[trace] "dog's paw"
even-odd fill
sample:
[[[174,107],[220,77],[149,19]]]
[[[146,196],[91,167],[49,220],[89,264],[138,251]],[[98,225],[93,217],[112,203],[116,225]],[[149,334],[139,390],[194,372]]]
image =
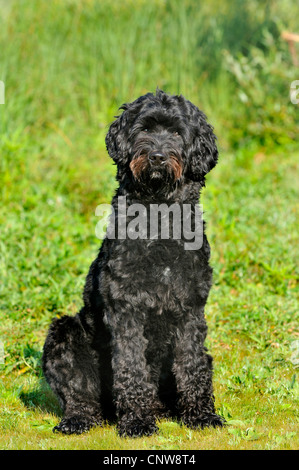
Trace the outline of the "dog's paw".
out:
[[[136,416],[132,417],[123,416],[120,420],[118,424],[118,432],[121,437],[133,437],[150,436],[158,431],[154,418],[150,417],[141,418]]]
[[[195,415],[197,416],[188,415],[183,418],[183,423],[188,427],[192,429],[202,429],[206,427],[222,427],[225,425],[226,421],[220,416],[214,413],[203,413],[205,414]]]
[[[93,418],[80,415],[75,415],[63,418],[59,424],[53,428],[53,433],[59,432],[65,434],[80,434],[88,431],[90,428],[101,424],[101,421]]]

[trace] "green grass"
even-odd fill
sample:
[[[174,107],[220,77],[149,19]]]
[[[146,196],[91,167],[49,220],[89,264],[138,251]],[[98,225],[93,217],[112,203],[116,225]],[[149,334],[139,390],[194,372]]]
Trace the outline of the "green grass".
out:
[[[97,2],[91,1],[41,2],[23,0],[17,8],[2,1],[5,14],[0,32],[0,78],[6,82],[6,104],[0,106],[0,277],[0,339],[4,344],[6,363],[0,366],[0,449],[298,449],[298,385],[294,341],[298,340],[298,178],[299,145],[288,146],[295,133],[294,107],[287,106],[282,91],[286,77],[279,78],[276,69],[267,84],[275,94],[277,80],[282,106],[276,113],[271,100],[260,108],[256,100],[252,106],[267,118],[257,134],[250,106],[236,101],[238,87],[232,74],[208,66],[211,50],[220,61],[222,40],[229,47],[233,41],[229,34],[237,15],[226,11],[228,3],[223,2],[223,20],[217,19],[219,35],[204,41],[199,32],[210,11],[206,6],[194,16],[194,2],[166,2]],[[158,86],[174,93],[182,92],[206,111],[215,127],[221,151],[219,164],[207,178],[207,186],[202,195],[214,270],[214,284],[206,310],[209,329],[207,345],[214,358],[216,407],[229,424],[222,430],[192,431],[174,422],[162,420],[159,435],[138,439],[120,439],[111,424],[80,436],[53,435],[52,428],[59,420],[60,411],[55,398],[43,381],[40,365],[41,351],[51,318],[63,314],[75,314],[82,304],[81,296],[87,271],[99,248],[95,232],[96,223],[95,208],[100,202],[109,202],[115,188],[115,169],[104,150],[104,136],[108,125],[120,104]],[[251,21],[241,27],[258,42],[258,32]],[[264,81],[261,74],[246,91],[250,98]],[[254,55],[251,50],[243,67],[252,67]],[[290,15],[285,2],[281,2],[283,19]],[[268,143],[278,125],[280,140],[273,137],[273,146]],[[256,15],[261,22],[267,21],[263,9]],[[203,53],[201,58],[194,53],[200,41]],[[235,147],[239,136],[244,146]],[[182,41],[177,40],[188,30]]]

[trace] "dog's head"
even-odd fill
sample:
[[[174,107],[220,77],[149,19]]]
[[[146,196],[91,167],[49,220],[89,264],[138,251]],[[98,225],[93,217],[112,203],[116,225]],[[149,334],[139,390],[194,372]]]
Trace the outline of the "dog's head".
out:
[[[207,123],[205,114],[182,96],[171,96],[158,89],[156,95],[149,93],[129,104],[125,104],[120,108],[124,111],[111,125],[106,138],[106,144],[109,154],[118,166],[118,178],[121,179],[123,175],[131,176],[133,182],[140,185],[144,184],[148,187],[156,188],[174,184],[185,179],[203,182],[205,175],[217,164],[218,154],[215,137],[212,127]]]

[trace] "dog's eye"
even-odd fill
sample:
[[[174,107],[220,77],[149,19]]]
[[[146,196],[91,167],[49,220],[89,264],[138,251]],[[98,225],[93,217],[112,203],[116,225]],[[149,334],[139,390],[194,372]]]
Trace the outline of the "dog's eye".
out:
[[[174,131],[173,134],[175,136],[179,136],[180,135],[178,131]]]
[[[144,131],[142,132],[148,132],[148,129],[146,128],[142,130]]]

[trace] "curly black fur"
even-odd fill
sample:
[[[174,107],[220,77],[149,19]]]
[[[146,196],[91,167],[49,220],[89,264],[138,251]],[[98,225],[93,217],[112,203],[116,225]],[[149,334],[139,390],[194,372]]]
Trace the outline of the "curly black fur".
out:
[[[75,317],[65,316],[52,322],[44,347],[43,368],[46,379],[58,397],[65,416],[54,430],[66,433],[80,433],[116,415],[120,435],[134,436],[149,435],[157,431],[156,418],[161,413],[178,416],[188,427],[199,428],[210,425],[221,426],[224,421],[215,413],[212,383],[212,359],[204,346],[207,330],[204,314],[204,308],[212,282],[212,270],[209,265],[210,249],[205,233],[201,249],[185,251],[183,239],[133,239],[105,238],[97,257],[90,267],[83,296],[84,306]],[[107,151],[117,165],[117,176],[119,187],[112,202],[117,214],[117,196],[126,196],[127,208],[133,203],[141,203],[148,210],[150,204],[190,204],[193,208],[198,204],[200,190],[204,186],[205,176],[217,163],[218,153],[212,128],[201,111],[182,96],[170,96],[158,89],[155,95],[150,93],[122,106],[123,113],[112,123],[106,138]]]

